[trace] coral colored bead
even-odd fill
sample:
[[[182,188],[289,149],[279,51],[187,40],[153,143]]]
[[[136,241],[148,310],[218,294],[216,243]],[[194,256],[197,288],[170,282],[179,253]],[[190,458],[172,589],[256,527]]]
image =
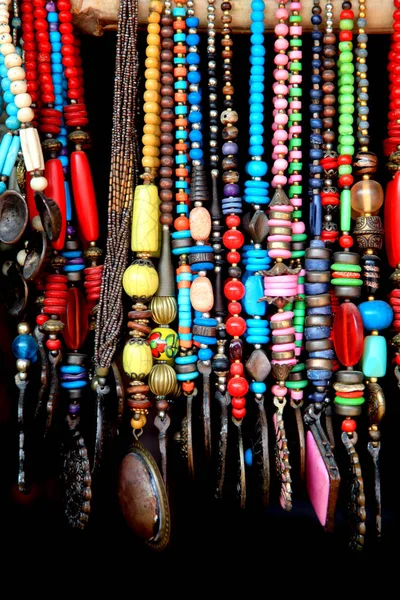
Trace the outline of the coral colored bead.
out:
[[[233,408],[239,409],[243,409],[245,407],[246,403],[246,399],[242,397],[243,398],[233,398],[232,400],[232,404]]]
[[[340,165],[351,164],[352,162],[352,157],[349,155],[342,155],[337,158],[337,164]]]
[[[356,425],[357,427],[356,421],[352,419],[345,419],[342,423],[341,427],[342,431],[347,432],[354,432],[356,429]]]
[[[36,323],[39,325],[43,325],[49,318],[48,316],[40,314],[36,318]]]
[[[238,264],[240,260],[240,253],[236,252],[229,252],[226,257],[229,263],[232,264]]]
[[[246,414],[246,409],[244,408],[239,410],[234,408],[232,410],[232,414],[235,419],[240,420],[244,418]]]
[[[175,229],[179,231],[189,230],[190,228],[190,223],[188,218],[184,216],[179,216],[174,222]]]
[[[49,350],[53,351],[58,350],[61,348],[61,342],[59,339],[53,340],[48,339],[46,342],[46,346]]]
[[[236,215],[228,215],[226,218],[226,223],[227,227],[231,228],[234,227],[238,227],[240,224],[240,218]]]
[[[229,335],[234,336],[241,336],[246,330],[246,324],[245,320],[241,317],[231,317],[227,320],[226,325],[226,329]]]
[[[353,20],[354,18],[354,12],[351,10],[342,10],[340,13],[340,19],[349,19]]]
[[[244,241],[244,236],[242,232],[238,230],[229,230],[224,233],[223,238],[223,243],[226,248],[231,249],[238,249],[243,245]]]
[[[343,248],[349,248],[353,246],[353,238],[349,235],[342,235],[339,240],[340,246]]]
[[[339,186],[342,187],[350,187],[353,183],[354,179],[352,175],[341,175],[338,180]]]
[[[229,314],[236,315],[240,314],[242,310],[242,307],[240,303],[238,302],[230,302],[228,305],[228,310]]]
[[[400,204],[398,200],[400,196],[400,174],[398,171],[393,179],[388,184],[386,190],[384,206],[385,241],[389,264],[394,269],[400,261],[400,237],[398,232],[400,231]]]
[[[351,41],[353,36],[352,37],[352,32],[347,30],[343,30],[342,32],[341,30],[339,35],[340,41]]]
[[[400,365],[400,354],[398,354],[395,356],[395,360],[396,364]]]
[[[243,364],[241,363],[232,363],[230,368],[230,372],[233,376],[236,375],[242,375],[244,370]],[[242,407],[238,407],[236,408],[240,408]]]
[[[186,382],[184,382],[181,384],[183,392],[189,392],[193,391],[194,387],[194,382],[190,381]]]
[[[84,239],[88,242],[97,240],[99,236],[99,229],[97,205],[92,177],[87,156],[84,151],[75,151],[71,153],[70,159],[71,177],[76,210],[80,228]]]
[[[237,397],[241,397],[245,395],[248,391],[249,386],[247,380],[242,377],[234,377],[229,380],[227,388],[231,396]]]
[[[225,283],[224,290],[224,294],[228,300],[240,300],[244,297],[245,291],[244,285],[241,281],[235,280],[230,280]]]

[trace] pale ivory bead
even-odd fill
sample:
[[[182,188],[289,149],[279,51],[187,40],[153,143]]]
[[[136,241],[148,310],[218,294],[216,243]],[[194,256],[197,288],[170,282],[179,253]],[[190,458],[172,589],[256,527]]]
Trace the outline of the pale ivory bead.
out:
[[[21,250],[17,253],[17,261],[20,266],[24,266],[26,260],[27,254],[27,253],[25,249]]]
[[[40,176],[38,177],[32,177],[30,183],[31,188],[35,191],[44,191],[48,184],[46,177]]]
[[[0,36],[0,44],[12,43],[12,37],[10,33],[8,32],[2,32]]]
[[[37,231],[44,231],[41,219],[39,215],[36,215],[32,220],[31,224],[33,228]]]
[[[20,66],[22,65],[22,58],[16,53],[11,53],[7,55],[6,54],[4,61],[5,66],[9,69],[13,67]]]
[[[2,272],[4,276],[8,276],[8,272],[13,263],[11,262],[13,261],[5,261],[2,266]]]
[[[10,26],[6,24],[0,24],[0,34],[10,33]]]
[[[21,128],[20,133],[21,146],[23,154],[26,169],[29,173],[35,170],[44,170],[44,162],[42,150],[38,133],[36,128],[29,127],[31,128]]]
[[[34,114],[33,110],[29,107],[23,107],[18,110],[17,116],[18,120],[22,123],[28,123],[33,121],[34,119]]]
[[[21,80],[25,80],[25,72],[23,68],[21,67],[12,67],[12,68],[8,70],[8,77],[10,81]]]
[[[27,91],[27,83],[28,82],[19,80],[11,83],[10,87],[10,91],[15,95],[21,94],[25,94]]]
[[[20,93],[15,96],[14,100],[15,104],[18,108],[21,108],[30,107],[32,103],[32,99],[29,93]]]

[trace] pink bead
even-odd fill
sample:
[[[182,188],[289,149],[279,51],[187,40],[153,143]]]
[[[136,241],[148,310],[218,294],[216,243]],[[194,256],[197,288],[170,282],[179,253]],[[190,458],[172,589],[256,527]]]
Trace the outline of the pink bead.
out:
[[[272,180],[271,185],[275,188],[279,186],[285,186],[287,183],[287,177],[283,175],[275,175]]]
[[[290,160],[297,159],[302,159],[302,152],[300,151],[294,151],[294,150],[290,152],[289,158]]]
[[[274,49],[277,53],[280,50],[286,50],[289,46],[289,42],[287,39],[283,38],[279,38],[275,40],[274,45]]]
[[[292,335],[295,334],[295,329],[294,327],[290,327],[288,328],[272,330],[272,336],[288,335]]]
[[[275,82],[273,85],[273,90],[276,95],[287,95],[289,90],[287,86],[283,84],[280,84]]]
[[[304,285],[302,284],[300,285],[299,285],[297,289],[299,291],[296,293],[300,294],[303,294],[305,290],[304,289]]]
[[[274,107],[279,110],[285,110],[287,107],[288,103],[287,99],[283,98],[277,98],[275,99],[274,100]]]
[[[292,100],[289,105],[290,109],[295,109],[300,110],[302,109],[302,105],[300,101],[298,101]]]
[[[276,227],[280,226],[285,227],[291,227],[291,221],[282,220],[278,219],[271,219],[269,220],[268,221],[268,225],[271,227]]]
[[[296,341],[302,341],[303,337],[303,333],[301,332],[297,332],[296,331],[295,336]]]
[[[287,259],[291,258],[291,252],[287,250],[281,249],[279,250],[270,250],[268,251],[269,257],[274,258],[280,258]]]
[[[294,50],[289,52],[289,57],[291,60],[300,59],[302,58],[302,51],[296,50]]]
[[[284,66],[288,63],[289,59],[287,55],[279,53],[280,54],[276,54],[274,58],[274,62],[275,64],[280,66]]]
[[[275,359],[271,361],[272,364],[289,365],[295,365],[297,362],[295,358],[287,360],[275,360]]]
[[[272,386],[271,390],[274,396],[280,397],[284,397],[285,396],[287,392],[287,388],[284,386],[280,386],[275,384],[275,385]]]
[[[291,389],[290,391],[290,395],[293,400],[302,400],[303,398],[303,390],[295,390]]]
[[[297,234],[301,234],[305,232],[305,225],[303,222],[299,221],[297,222],[293,222],[292,229],[293,233]]]
[[[287,35],[289,31],[289,27],[286,24],[282,23],[278,23],[275,27],[275,29],[274,30],[276,35],[286,36]]]
[[[296,347],[295,350],[295,355],[296,357],[300,356],[301,352],[302,352],[302,348],[300,347]]]
[[[302,3],[300,2],[291,2],[290,4],[290,8],[292,11],[297,10],[297,11],[301,11],[302,7]]]
[[[291,177],[292,182],[297,183],[302,181],[302,175],[298,174],[292,174]]]
[[[280,351],[284,352],[285,351],[289,351],[295,349],[295,344],[293,343],[288,343],[286,344],[276,344],[272,346],[272,351],[276,352],[280,352]]]
[[[268,237],[268,241],[271,242],[276,242],[274,241],[281,242],[291,242],[291,236],[279,234],[280,235],[273,235]]]
[[[301,134],[302,130],[302,126],[300,125],[292,125],[290,128],[290,132],[293,134]]]
[[[288,133],[286,130],[282,129],[279,129],[274,132],[274,138],[279,141],[286,141],[288,138]],[[277,150],[279,150],[278,148]]]
[[[290,319],[294,317],[294,312],[292,311],[285,311],[281,312],[278,312],[271,316],[271,321],[276,322],[282,321]]]
[[[301,207],[302,205],[302,198],[292,198],[291,201],[292,205],[296,207]]]
[[[289,78],[289,72],[285,69],[274,69],[273,74],[274,77],[276,81],[287,81]]]
[[[277,275],[275,276],[269,276],[264,278],[265,282],[269,281],[274,282],[286,282],[288,283],[297,282],[299,276],[295,275]]]
[[[302,83],[302,75],[300,74],[293,74],[291,78],[291,83],[294,84],[298,84],[298,85]]]
[[[278,8],[275,12],[275,16],[277,20],[284,19],[288,19],[289,15],[287,9],[285,8]]]
[[[294,26],[290,26],[290,34],[291,36],[296,35],[301,35],[302,33],[302,28],[303,27],[295,25],[297,26],[292,25]]]
[[[288,165],[288,164],[287,160],[283,159],[277,159],[275,162],[274,166],[279,170],[285,171],[287,169]]]
[[[305,269],[302,269],[300,272],[299,276],[303,276],[302,277],[306,275],[306,273]]]

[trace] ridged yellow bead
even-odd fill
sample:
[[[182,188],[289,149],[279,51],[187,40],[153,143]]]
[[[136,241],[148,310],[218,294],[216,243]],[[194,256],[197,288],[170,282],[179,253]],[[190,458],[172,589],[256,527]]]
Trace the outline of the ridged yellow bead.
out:
[[[143,133],[146,134],[150,134],[159,137],[161,136],[161,130],[159,126],[149,124],[145,124],[143,128]]]
[[[161,119],[159,115],[152,113],[146,113],[144,116],[144,122],[156,125],[160,125],[161,123]]]
[[[176,384],[176,375],[174,369],[170,366],[166,364],[159,364],[154,366],[149,376],[148,382],[151,392],[158,397],[165,397],[171,394],[175,390]]]
[[[130,339],[124,347],[122,358],[123,368],[128,377],[133,380],[144,380],[151,371],[153,364],[151,349],[145,340],[139,339]]]
[[[159,46],[151,45],[146,47],[146,56],[149,57],[153,57],[158,58],[160,55],[160,48]]]
[[[147,57],[145,60],[145,67],[148,68],[154,68],[158,70],[160,69],[160,62],[157,57]]]
[[[160,145],[160,138],[155,135],[151,134],[146,134],[142,136],[142,142],[144,146],[152,146],[159,147]]]
[[[160,80],[161,76],[160,70],[152,68],[147,68],[145,71],[145,78],[148,79],[154,79],[158,81]]]
[[[149,35],[150,33],[155,34],[159,34],[160,30],[160,25],[156,23],[149,23],[147,28]],[[150,43],[149,41],[148,43]]]
[[[151,33],[150,30],[146,40],[148,45],[150,46],[151,45],[160,46],[161,44],[161,40],[160,36],[156,33]]]
[[[157,272],[150,262],[147,264],[142,264],[136,261],[126,269],[123,276],[123,288],[127,295],[133,299],[146,299],[150,298],[154,295],[158,288],[159,280]]]
[[[156,157],[147,156],[143,156],[141,161],[144,168],[146,167],[153,168],[158,168],[160,165],[160,159]]]
[[[153,102],[160,103],[161,99],[161,97],[157,91],[153,90],[146,90],[144,93],[143,98],[145,102]]]
[[[161,107],[158,103],[154,102],[145,102],[143,106],[143,109],[145,113],[151,113],[157,115],[159,115],[161,111]]]
[[[159,244],[159,205],[158,188],[154,185],[138,185],[135,190],[133,208],[131,248],[135,252],[157,252]],[[156,288],[151,295],[154,295]]]
[[[176,299],[172,296],[153,296],[150,307],[152,312],[152,317],[155,322],[161,325],[167,325],[175,320],[177,313],[177,304]]]
[[[161,86],[160,82],[154,79],[147,79],[145,83],[145,88],[148,90],[153,90],[159,92],[161,88]]]
[[[150,146],[144,146],[142,152],[144,157],[145,156],[158,157],[160,154],[160,149],[156,147]]]

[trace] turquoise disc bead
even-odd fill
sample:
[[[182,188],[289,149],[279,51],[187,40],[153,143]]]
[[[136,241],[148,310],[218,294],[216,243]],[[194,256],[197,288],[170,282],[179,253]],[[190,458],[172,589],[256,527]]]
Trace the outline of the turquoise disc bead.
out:
[[[367,331],[378,330],[382,330],[388,328],[392,322],[393,318],[393,311],[389,304],[381,300],[370,301],[362,302],[358,307],[361,314],[364,327]]]
[[[258,276],[250,276],[245,283],[245,295],[242,301],[243,308],[248,315],[260,316],[264,316],[266,312],[266,302],[258,302],[258,299],[264,295],[263,282],[262,277]]]
[[[387,344],[386,340],[383,336],[371,335],[365,337],[362,359],[362,370],[365,377],[373,377],[377,378],[382,377],[386,374],[387,360]]]
[[[262,177],[266,175],[267,171],[267,166],[266,162],[262,161],[251,161],[247,163],[246,168],[246,172],[252,177]]]

